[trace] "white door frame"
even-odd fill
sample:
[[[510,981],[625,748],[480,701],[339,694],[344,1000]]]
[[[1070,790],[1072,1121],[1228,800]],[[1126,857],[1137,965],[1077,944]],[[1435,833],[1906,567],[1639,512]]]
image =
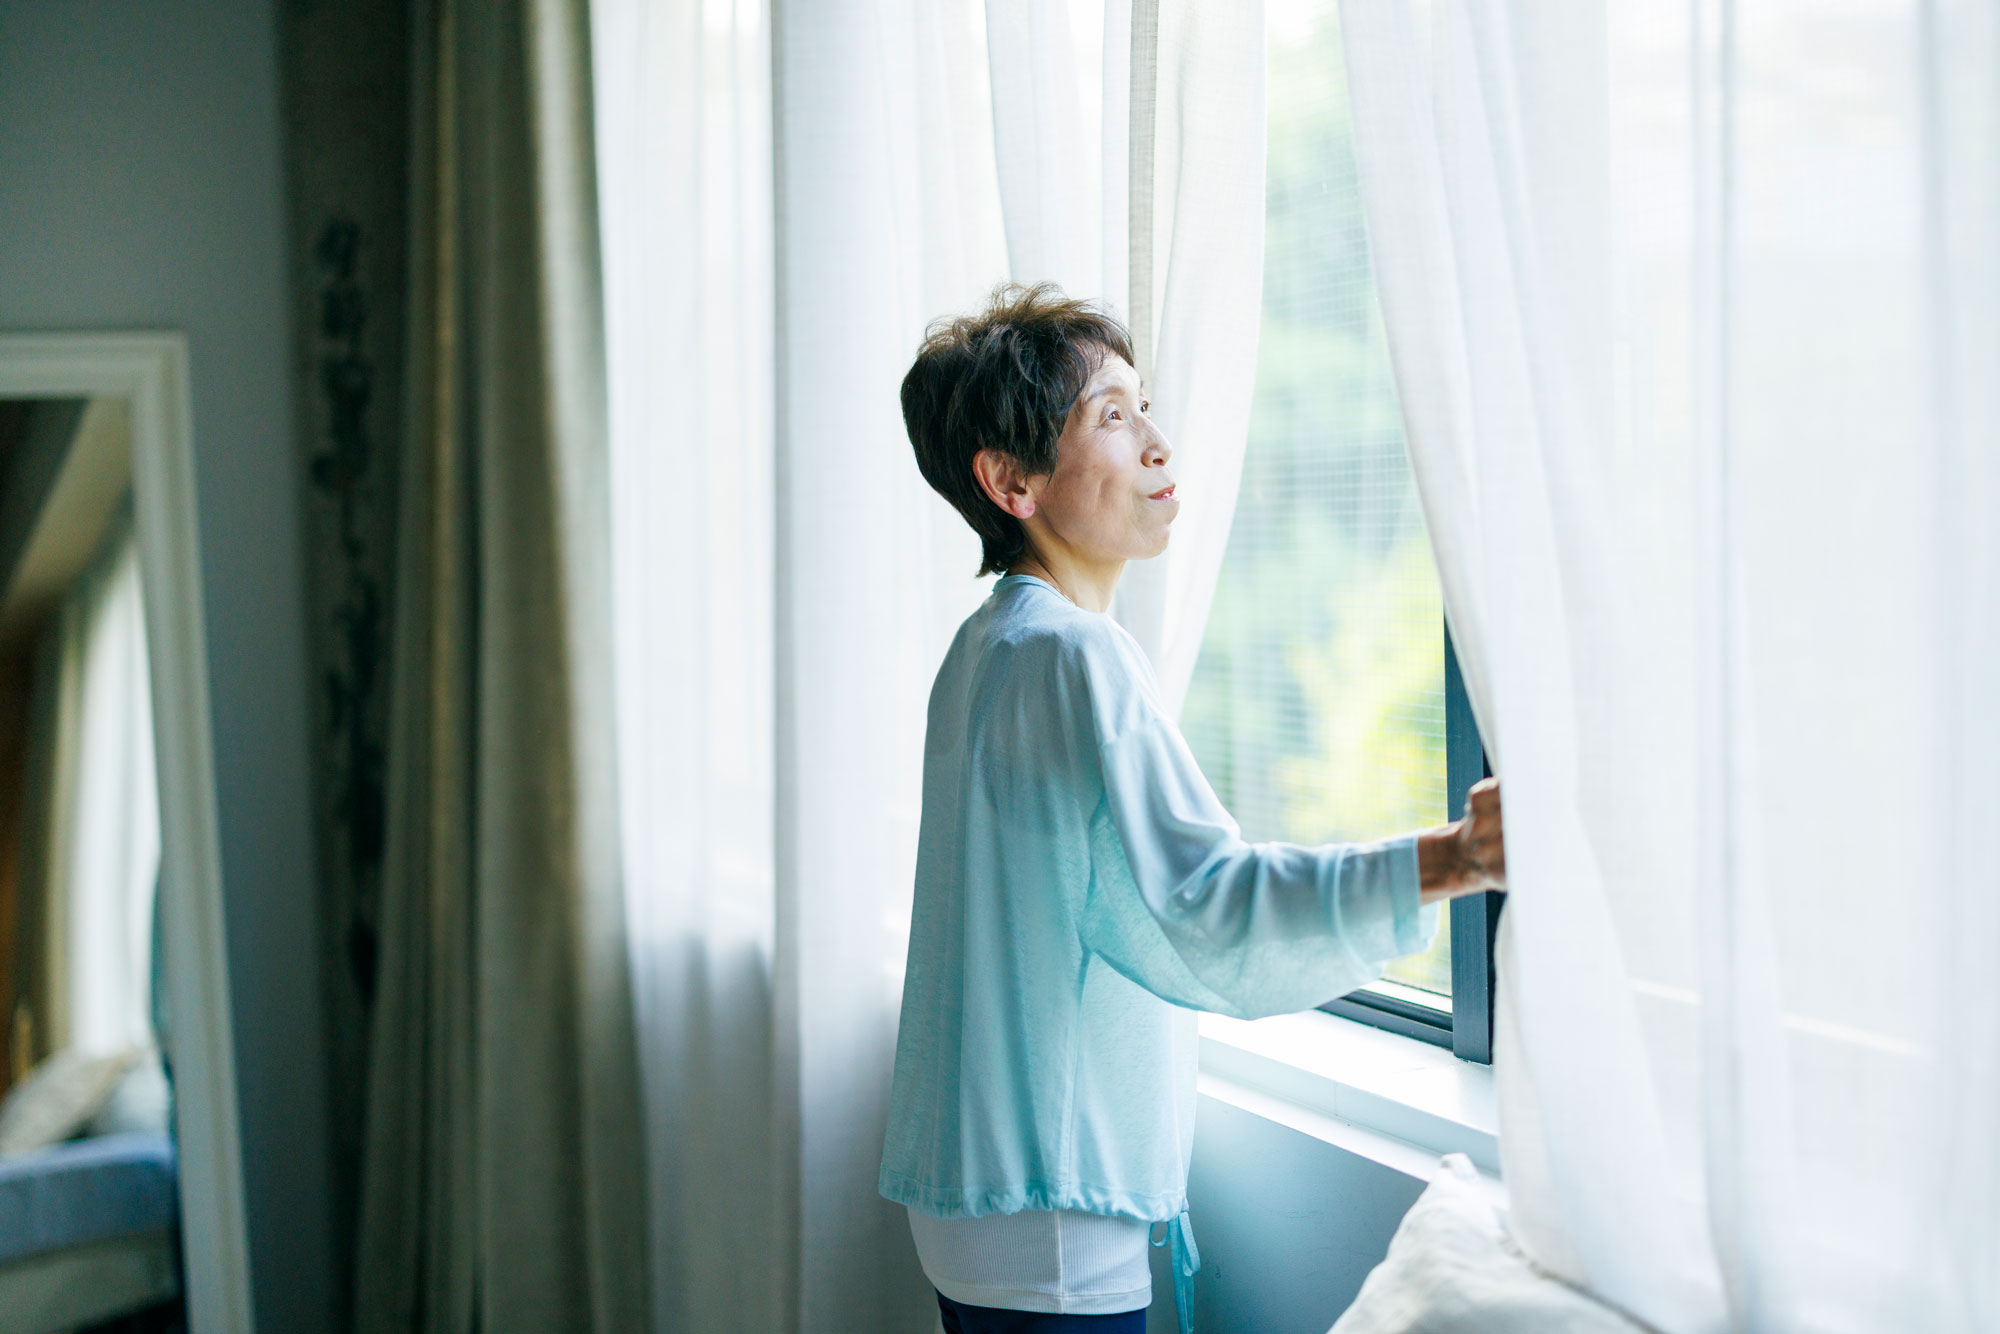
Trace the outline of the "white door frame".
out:
[[[135,519],[147,626],[161,811],[162,857],[160,903],[173,1057],[182,1241],[190,1329],[204,1334],[252,1330],[250,1283],[228,976],[194,473],[187,342],[179,332],[0,334],[0,398],[122,397],[129,402]]]

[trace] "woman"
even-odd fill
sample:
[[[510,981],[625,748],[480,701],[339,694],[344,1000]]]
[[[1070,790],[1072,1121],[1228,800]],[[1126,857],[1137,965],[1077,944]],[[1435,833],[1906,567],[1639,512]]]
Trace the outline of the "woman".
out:
[[[1079,1330],[1139,1334],[1151,1293],[1146,1249],[1152,1222],[1168,1222],[1183,1329],[1195,1256],[1184,1210],[1196,1080],[1195,1010],[1249,1017],[1307,1009],[1377,977],[1382,961],[1424,948],[1436,919],[1422,906],[1503,884],[1504,852],[1497,785],[1479,785],[1461,822],[1369,845],[1248,844],[1212,792],[1159,700],[1150,666],[1134,640],[1106,613],[1125,562],[1162,553],[1177,509],[1170,445],[1150,420],[1125,329],[1108,316],[1045,287],[1000,289],[983,313],[934,326],[901,388],[905,420],[923,475],[980,534],[985,572],[1004,574],[955,638],[930,695],[917,879],[881,1194],[908,1207],[914,1240],[948,1334]]]

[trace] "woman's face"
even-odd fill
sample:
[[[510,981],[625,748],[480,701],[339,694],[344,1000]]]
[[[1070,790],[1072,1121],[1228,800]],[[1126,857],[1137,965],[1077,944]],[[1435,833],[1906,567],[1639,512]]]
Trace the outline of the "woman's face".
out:
[[[1180,507],[1168,467],[1173,448],[1149,418],[1136,371],[1121,356],[1107,352],[1076,402],[1059,438],[1057,463],[1050,474],[1027,483],[1046,533],[1038,533],[1033,519],[1024,520],[1039,545],[1048,545],[1050,538],[1083,559],[1100,562],[1144,559],[1160,554],[1168,544],[1169,528]]]

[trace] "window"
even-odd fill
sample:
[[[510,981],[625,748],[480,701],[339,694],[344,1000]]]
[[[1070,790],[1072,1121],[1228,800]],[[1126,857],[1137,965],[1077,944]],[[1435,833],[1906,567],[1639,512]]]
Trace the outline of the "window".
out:
[[[1309,843],[1377,838],[1454,818],[1484,767],[1476,727],[1443,630],[1442,601],[1403,437],[1360,208],[1335,0],[1292,0],[1271,4],[1266,269],[1257,387],[1232,534],[1183,716],[1183,733],[1217,791],[1251,839]],[[1490,1047],[1490,949],[1498,895],[1455,902],[1427,951],[1390,964],[1383,981],[1323,1008],[1453,1048],[1466,1059],[1488,1060]]]

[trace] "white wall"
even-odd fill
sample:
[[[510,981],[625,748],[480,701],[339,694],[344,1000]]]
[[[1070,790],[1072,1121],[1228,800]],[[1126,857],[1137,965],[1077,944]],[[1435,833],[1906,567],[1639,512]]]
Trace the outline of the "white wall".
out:
[[[0,329],[148,328],[184,329],[190,342],[197,476],[224,879],[256,1309],[261,1330],[313,1334],[327,1327],[326,1119],[318,999],[299,532],[301,470],[295,458],[278,98],[276,0],[0,0]]]

